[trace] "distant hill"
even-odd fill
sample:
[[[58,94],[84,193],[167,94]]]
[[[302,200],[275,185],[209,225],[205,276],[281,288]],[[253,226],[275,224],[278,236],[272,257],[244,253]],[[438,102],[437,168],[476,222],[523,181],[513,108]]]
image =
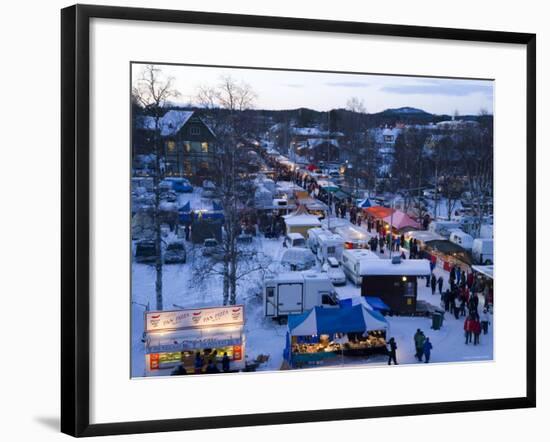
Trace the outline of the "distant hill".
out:
[[[396,115],[431,115],[431,114],[421,109],[410,107],[399,107],[401,108],[387,109],[379,113],[385,115],[391,114]]]

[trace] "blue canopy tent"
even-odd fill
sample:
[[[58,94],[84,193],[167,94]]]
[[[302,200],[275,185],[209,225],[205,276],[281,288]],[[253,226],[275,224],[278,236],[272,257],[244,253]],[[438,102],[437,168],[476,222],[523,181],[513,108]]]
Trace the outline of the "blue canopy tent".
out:
[[[367,197],[366,199],[360,200],[357,205],[357,207],[366,209],[367,208],[374,206],[374,203],[373,205]]]
[[[305,362],[336,357],[335,352],[325,351],[306,354],[293,354],[291,350],[292,338],[298,343],[317,343],[320,335],[329,335],[329,340],[333,340],[335,334],[347,334],[351,333],[366,336],[369,331],[384,331],[388,329],[388,324],[385,318],[376,312],[370,311],[363,305],[356,305],[352,306],[342,306],[338,308],[325,308],[317,307],[303,314],[288,316],[288,332],[289,338],[286,344],[284,355],[291,364],[295,362]],[[306,337],[305,341],[300,337]]]
[[[377,297],[369,296],[365,296],[365,301],[375,310],[373,311],[384,313],[384,312],[388,312],[391,310],[389,307],[381,298]]]

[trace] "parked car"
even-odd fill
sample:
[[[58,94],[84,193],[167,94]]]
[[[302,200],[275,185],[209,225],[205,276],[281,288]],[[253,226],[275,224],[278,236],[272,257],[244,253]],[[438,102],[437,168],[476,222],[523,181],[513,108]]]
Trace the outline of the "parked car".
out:
[[[188,179],[184,178],[168,178],[172,185],[172,190],[179,193],[190,193],[194,190],[191,184]]]
[[[203,245],[203,256],[217,257],[222,255],[222,252],[221,247],[218,242],[215,238],[208,238],[204,240]]]
[[[186,263],[186,250],[185,245],[183,241],[176,241],[168,243],[164,255],[164,262],[167,264]]]
[[[306,245],[305,238],[299,233],[288,233],[285,237],[283,244],[284,247],[289,247],[287,248],[296,247],[306,247]]]
[[[343,271],[338,260],[334,257],[328,257],[326,261],[322,267],[323,272],[327,273],[331,281],[335,285],[342,285],[346,284],[346,276]]]
[[[156,261],[156,251],[155,242],[151,240],[141,240],[136,243],[135,252],[135,263],[151,264]]]

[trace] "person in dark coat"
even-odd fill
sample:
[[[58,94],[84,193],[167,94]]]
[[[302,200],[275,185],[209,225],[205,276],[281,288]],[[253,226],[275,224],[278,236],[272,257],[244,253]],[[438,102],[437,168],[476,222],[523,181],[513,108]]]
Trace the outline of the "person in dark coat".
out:
[[[417,329],[417,331],[414,336],[415,348],[416,352],[415,355],[416,359],[420,362],[422,361],[423,352],[423,348],[425,340],[425,336],[423,332],[419,329]]]
[[[219,372],[219,370],[213,360],[209,360],[205,373],[210,374],[220,373]]]
[[[464,270],[461,272],[461,276],[460,279],[462,284],[466,285],[467,283],[465,271]]]
[[[426,337],[423,347],[423,352],[425,360],[425,363],[429,363],[429,362],[431,355],[431,351],[433,347],[428,337]]]
[[[200,352],[196,352],[194,364],[195,374],[199,374],[202,373],[202,369],[204,364],[204,361],[200,354]]]
[[[436,285],[437,281],[435,276],[432,272],[430,282],[431,287],[432,295],[434,295],[436,290]]]
[[[443,301],[444,307],[446,312],[450,312],[452,315],[453,311],[452,313],[450,298],[451,294],[450,290],[447,289],[443,295]]]
[[[230,370],[230,360],[226,352],[225,351],[222,360],[222,369],[224,373],[228,373]]]
[[[437,281],[438,286],[438,290],[441,296],[443,293],[443,282],[444,282],[442,277],[440,276]]]
[[[431,274],[430,274],[425,277],[426,279],[426,287],[430,287],[431,278]]]
[[[391,365],[392,359],[394,363],[394,365],[398,365],[397,361],[396,360],[396,355],[397,345],[394,338],[393,337],[389,339],[389,344],[388,357],[389,355],[388,361],[388,365]]]
[[[472,324],[472,330],[474,338],[474,345],[478,345],[480,342],[481,326],[480,321],[476,318],[474,318]]]
[[[449,281],[453,283],[453,285],[456,280],[456,274],[455,267],[453,266],[450,271],[449,277]]]
[[[170,375],[173,376],[186,375],[188,374],[182,362],[181,364],[174,368],[171,373]]]
[[[186,223],[184,228],[185,234],[185,240],[188,241],[189,241],[190,233],[190,227],[189,223]]]

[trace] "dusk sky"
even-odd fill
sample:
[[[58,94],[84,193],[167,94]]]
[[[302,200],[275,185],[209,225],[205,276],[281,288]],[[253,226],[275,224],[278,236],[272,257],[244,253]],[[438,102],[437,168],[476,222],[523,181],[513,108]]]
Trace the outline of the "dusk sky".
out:
[[[363,100],[368,113],[375,113],[389,108],[406,107],[416,107],[431,113],[442,114],[453,114],[456,110],[460,114],[478,114],[482,108],[492,114],[494,94],[493,90],[494,82],[489,80],[474,80],[427,78],[399,76],[297,72],[250,69],[162,65],[158,65],[166,76],[173,77],[175,87],[181,95],[177,100],[183,104],[193,103],[197,88],[202,85],[214,86],[219,83],[220,77],[229,75],[238,81],[243,81],[249,84],[258,96],[254,108],[259,109],[291,109],[305,107],[321,111],[345,107],[349,98],[356,97]],[[141,74],[144,65],[133,65],[133,81]]]

